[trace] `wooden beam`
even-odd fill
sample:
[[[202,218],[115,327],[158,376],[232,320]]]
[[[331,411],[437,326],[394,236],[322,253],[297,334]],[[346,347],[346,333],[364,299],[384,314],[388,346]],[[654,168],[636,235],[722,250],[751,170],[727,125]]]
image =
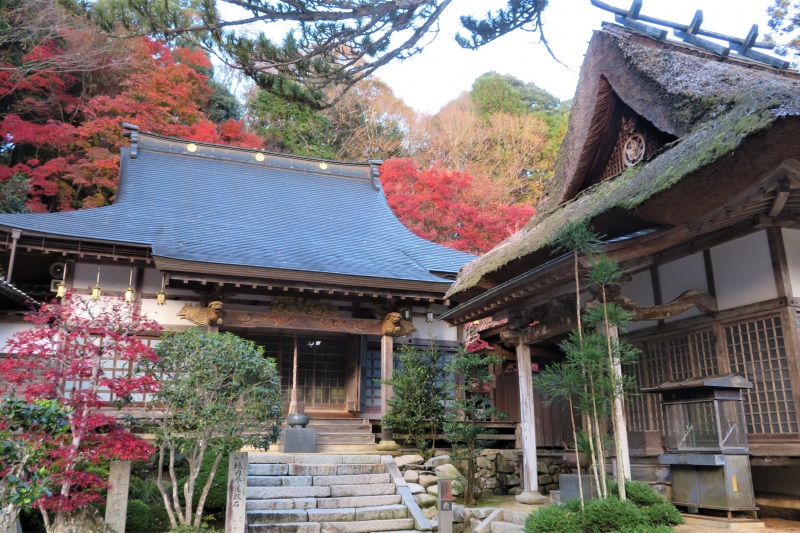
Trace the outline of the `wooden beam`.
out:
[[[338,332],[368,335],[380,335],[381,329],[381,320],[375,319],[361,319],[296,315],[289,315],[265,313],[252,313],[241,311],[225,311],[223,313],[223,323],[229,327],[255,328]]]
[[[781,179],[778,183],[772,205],[767,215],[771,218],[777,217],[782,211],[791,193],[791,185],[789,181],[785,179]]]

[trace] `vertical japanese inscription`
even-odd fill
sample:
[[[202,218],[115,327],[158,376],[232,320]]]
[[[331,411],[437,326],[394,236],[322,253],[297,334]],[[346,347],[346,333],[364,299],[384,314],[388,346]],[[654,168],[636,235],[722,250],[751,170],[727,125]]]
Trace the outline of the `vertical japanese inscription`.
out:
[[[225,533],[245,533],[246,505],[246,492],[248,461],[248,453],[239,452],[230,454],[228,476],[227,506],[226,511]]]
[[[126,525],[126,519],[131,465],[131,461],[115,461],[110,464],[109,479],[109,486],[106,507],[105,522],[110,528],[119,533],[124,533]]]

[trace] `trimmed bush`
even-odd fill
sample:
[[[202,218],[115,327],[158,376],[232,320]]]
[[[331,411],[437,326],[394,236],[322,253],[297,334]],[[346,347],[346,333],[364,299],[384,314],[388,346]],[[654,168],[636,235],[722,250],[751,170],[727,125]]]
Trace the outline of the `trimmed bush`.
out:
[[[630,500],[624,501],[614,498],[596,499],[587,501],[582,516],[583,531],[593,533],[603,533],[616,531],[622,528],[636,527],[647,523],[647,518],[641,510]]]
[[[665,525],[672,526],[682,524],[684,521],[682,516],[678,510],[670,503],[663,500],[653,505],[640,508],[648,519],[648,523],[654,526],[659,525]]]
[[[639,506],[649,506],[664,503],[665,499],[654,490],[649,484],[639,481],[628,481],[625,485],[627,498]]]
[[[567,506],[563,505],[551,504],[543,507],[529,514],[526,520],[524,528],[525,533],[582,533],[582,528],[580,522],[580,515],[570,510]]]
[[[152,511],[147,504],[140,500],[136,499],[132,499],[128,503],[125,528],[125,533],[151,533],[153,530],[151,526]]]
[[[640,525],[638,526],[621,528],[614,533],[675,533],[672,527],[661,525],[662,526]]]

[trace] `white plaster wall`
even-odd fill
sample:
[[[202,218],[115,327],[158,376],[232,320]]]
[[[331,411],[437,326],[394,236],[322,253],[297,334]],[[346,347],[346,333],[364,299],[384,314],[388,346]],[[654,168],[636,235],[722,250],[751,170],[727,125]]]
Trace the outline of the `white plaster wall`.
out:
[[[17,333],[31,329],[33,329],[33,325],[27,322],[15,323],[0,323],[0,353],[5,353],[7,352],[6,348],[8,340],[12,338]]]
[[[662,303],[667,303],[673,300],[688,290],[697,289],[708,293],[708,286],[703,256],[701,252],[658,266]],[[698,309],[692,308],[679,315],[665,320],[665,322],[673,322],[702,314]]]
[[[131,270],[131,266],[114,264],[102,264],[100,267],[100,287],[105,291],[112,291],[121,292],[128,288],[129,284]],[[83,290],[96,285],[98,268],[97,263],[76,263],[73,286],[77,290]],[[136,274],[134,270],[134,285]]]
[[[192,303],[187,301],[170,299],[168,297],[164,306],[158,306],[155,299],[148,298],[141,300],[141,313],[148,318],[156,321],[163,327],[168,328],[171,326],[189,326],[194,325],[189,321],[176,316],[183,306]]]
[[[650,306],[654,305],[654,295],[650,271],[646,270],[637,274],[633,275],[630,282],[622,286],[622,294],[627,297],[640,306]],[[631,322],[624,327],[628,331],[635,331],[657,325],[658,321],[640,321],[638,322]]]
[[[725,310],[776,298],[777,294],[766,231],[759,231],[712,248],[710,250],[717,293],[718,309]]]
[[[787,260],[789,271],[789,278],[791,283],[792,291],[794,297],[800,297],[800,230],[792,229],[782,229],[782,234],[784,245],[786,252]]]

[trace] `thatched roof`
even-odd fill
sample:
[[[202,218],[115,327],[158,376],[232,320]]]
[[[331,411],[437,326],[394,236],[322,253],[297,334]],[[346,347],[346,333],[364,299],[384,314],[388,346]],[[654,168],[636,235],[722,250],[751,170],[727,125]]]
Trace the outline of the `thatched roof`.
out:
[[[480,286],[491,286],[553,258],[548,250],[559,230],[568,222],[590,220],[621,213],[648,226],[669,226],[679,223],[689,212],[704,213],[747,188],[759,174],[784,159],[800,155],[797,137],[777,142],[774,135],[758,140],[766,130],[780,135],[782,123],[792,122],[792,129],[800,125],[800,80],[797,75],[738,60],[723,58],[686,45],[662,42],[609,25],[594,34],[584,61],[566,138],[561,148],[554,175],[534,218],[519,232],[463,268],[447,296],[471,297]],[[580,191],[592,153],[592,146],[604,133],[605,105],[609,89],[627,106],[661,130],[679,139],[651,158],[612,178]],[[747,158],[735,152],[747,141]],[[719,179],[726,180],[720,191]]]

